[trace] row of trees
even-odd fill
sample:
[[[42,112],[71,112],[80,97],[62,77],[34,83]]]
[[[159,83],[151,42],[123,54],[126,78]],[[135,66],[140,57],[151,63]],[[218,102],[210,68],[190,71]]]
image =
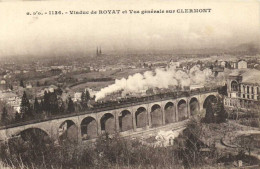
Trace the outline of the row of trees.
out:
[[[76,111],[81,111],[87,109],[89,106],[90,95],[88,91],[82,92],[81,98],[81,102],[75,102],[75,104],[70,96],[66,101],[63,101],[61,97],[62,91],[60,90],[56,90],[53,92],[49,92],[45,91],[44,94],[43,98],[39,101],[36,97],[33,103],[30,103],[30,102],[26,93],[24,91],[21,101],[20,109],[20,113],[16,112],[14,117],[12,117],[8,114],[8,110],[4,107],[2,108],[1,119],[1,124],[4,125],[8,124],[11,122],[17,122],[27,120],[40,118],[48,116],[63,114],[72,113]]]
[[[24,93],[22,97],[20,112],[20,119],[30,119],[36,116],[44,115],[48,116],[51,115],[55,115],[67,113],[71,113],[75,111],[74,104],[70,96],[64,104],[64,101],[57,95],[59,95],[57,91],[51,92],[46,92],[46,90],[43,97],[44,98],[39,101],[36,97],[33,104],[30,103],[25,92]]]

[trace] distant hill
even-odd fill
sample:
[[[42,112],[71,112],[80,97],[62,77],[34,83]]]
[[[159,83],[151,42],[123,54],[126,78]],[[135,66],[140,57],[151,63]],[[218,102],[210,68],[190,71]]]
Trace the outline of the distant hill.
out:
[[[252,43],[245,43],[238,45],[233,48],[230,49],[230,52],[239,53],[254,54],[255,54],[260,52],[259,47],[260,46],[255,43],[251,42]]]

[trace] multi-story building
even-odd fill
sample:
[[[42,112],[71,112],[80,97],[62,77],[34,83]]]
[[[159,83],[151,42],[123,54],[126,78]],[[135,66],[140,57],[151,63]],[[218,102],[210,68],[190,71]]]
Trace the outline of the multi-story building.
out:
[[[236,69],[246,69],[247,67],[247,62],[244,60],[238,60],[240,61],[230,62],[231,68]]]
[[[238,69],[243,69],[247,68],[247,62],[245,60],[242,60],[238,61],[237,65]]]
[[[225,106],[233,108],[250,109],[258,105],[260,105],[260,71],[253,69],[245,69],[241,70],[237,69],[230,74],[227,81],[227,92],[228,96],[225,98],[224,102]]]

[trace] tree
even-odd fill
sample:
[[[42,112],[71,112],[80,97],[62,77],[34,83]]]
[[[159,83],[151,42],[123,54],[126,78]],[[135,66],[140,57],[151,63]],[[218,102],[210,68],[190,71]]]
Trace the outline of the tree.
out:
[[[44,81],[44,86],[47,86],[48,84],[48,82],[46,81]]]
[[[206,110],[205,121],[206,123],[210,123],[215,122],[214,112],[213,105],[214,103],[209,102],[207,105]]]
[[[81,100],[82,104],[83,104],[85,97],[85,92],[83,91],[81,95]]]
[[[62,114],[64,113],[66,109],[65,106],[64,102],[63,102],[62,98],[57,96],[58,110],[59,113]]]
[[[32,117],[32,114],[30,104],[26,94],[26,92],[24,92],[22,98],[20,109],[21,109],[21,114],[23,119],[30,118]]]
[[[67,111],[70,113],[74,112],[75,110],[74,104],[71,98],[72,97],[69,97],[68,102],[68,107]]]
[[[90,99],[90,94],[88,90],[84,91],[86,92],[83,91],[81,97],[81,104],[84,109],[86,109],[88,107],[88,103]]]
[[[24,88],[25,87],[24,84],[23,80],[20,80],[20,86]]]
[[[41,99],[40,105],[43,112],[44,108],[43,109],[44,106],[44,99]]]
[[[55,93],[58,95],[62,95],[63,92],[61,88],[59,86],[58,89],[55,90]]]
[[[37,88],[38,87],[40,86],[40,82],[38,80],[36,83]]]
[[[225,84],[225,86],[218,88],[219,95],[220,94],[227,96],[228,95],[227,92],[227,84]]]
[[[41,112],[41,107],[39,103],[37,98],[35,98],[34,105],[34,112],[37,114]]]
[[[6,125],[7,123],[8,117],[8,113],[6,107],[3,107],[2,111],[1,120],[2,124]]]
[[[59,111],[62,115],[65,111],[65,106],[63,102],[63,100],[59,106]]]
[[[48,113],[50,110],[50,103],[49,99],[50,95],[46,90],[44,93],[44,100],[42,109]]]
[[[218,98],[215,100],[208,101],[208,103],[206,105],[206,109],[205,122],[208,123],[212,123],[219,122],[217,123],[225,122],[225,121],[228,116],[227,112],[226,112],[224,107],[223,100],[222,98]]]
[[[9,87],[11,91],[12,89],[13,91],[13,85],[11,83]]]
[[[90,94],[88,90],[87,89],[85,93],[87,94],[85,94],[86,100],[88,103],[90,99]]]
[[[225,122],[228,116],[228,115],[224,107],[224,106],[223,102],[219,99],[217,103],[217,107],[215,111],[217,115],[217,121],[218,123]]]
[[[15,122],[19,122],[21,118],[20,114],[16,111],[15,116]]]
[[[58,101],[57,96],[55,92],[51,92],[53,93],[50,93],[49,99],[50,113],[53,114],[57,114],[59,110]]]

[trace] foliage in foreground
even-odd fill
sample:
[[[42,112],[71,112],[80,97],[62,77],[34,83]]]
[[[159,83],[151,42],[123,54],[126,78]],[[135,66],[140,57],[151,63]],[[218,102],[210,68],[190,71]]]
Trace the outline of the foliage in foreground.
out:
[[[33,147],[26,144],[16,143],[9,143],[1,146],[1,159],[9,165],[18,167],[22,166],[26,166],[29,168],[112,168],[117,166],[121,166],[137,168],[141,167],[144,168],[180,168],[178,167],[173,167],[177,162],[174,155],[173,147],[167,148],[155,148],[143,145],[136,141],[130,141],[117,137],[110,139],[105,137],[98,140],[94,146],[78,145],[66,143],[61,146],[55,146],[52,144],[41,146]]]
[[[140,141],[121,138],[116,135],[112,138],[110,138],[106,135],[99,138],[95,143],[86,145],[80,145],[69,143],[65,143],[59,146],[55,145],[51,141],[43,143],[35,138],[30,138],[25,141],[20,138],[11,141],[7,144],[1,145],[1,150],[0,154],[1,160],[10,166],[15,166],[15,168],[20,168],[24,167],[41,169],[42,168],[180,168],[184,167],[186,168],[197,167],[209,163],[216,163],[216,153],[213,146],[212,151],[205,153],[200,151],[200,148],[204,145],[197,139],[200,129],[200,124],[196,121],[191,121],[187,128],[182,135],[175,139],[174,146],[166,147],[153,147],[141,144]]]

